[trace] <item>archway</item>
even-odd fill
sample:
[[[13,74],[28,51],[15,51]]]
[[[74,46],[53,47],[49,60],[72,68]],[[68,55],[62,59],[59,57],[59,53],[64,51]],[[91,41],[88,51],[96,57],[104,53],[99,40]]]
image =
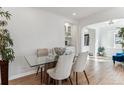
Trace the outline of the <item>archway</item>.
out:
[[[112,57],[112,55],[118,52],[122,52],[122,48],[120,42],[121,38],[119,37],[118,36],[118,32],[121,27],[124,27],[124,19],[113,19],[115,20],[111,20],[102,22],[89,25],[86,26],[81,29],[80,38],[81,36],[80,40],[81,40],[80,44],[81,48],[81,51],[89,51],[89,55],[96,57],[99,55],[108,57]],[[85,42],[88,42],[84,40],[86,40],[85,37],[86,34],[89,34],[89,45],[87,46],[86,47]],[[103,49],[104,50],[103,54],[99,54],[101,50],[99,49]]]

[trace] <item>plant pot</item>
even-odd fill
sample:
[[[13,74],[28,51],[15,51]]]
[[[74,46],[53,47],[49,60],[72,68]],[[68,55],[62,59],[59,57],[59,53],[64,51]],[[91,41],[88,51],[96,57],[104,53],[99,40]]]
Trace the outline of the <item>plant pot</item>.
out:
[[[8,62],[0,60],[0,65],[1,77],[1,84],[4,85],[8,85],[8,69],[9,65],[8,67]]]

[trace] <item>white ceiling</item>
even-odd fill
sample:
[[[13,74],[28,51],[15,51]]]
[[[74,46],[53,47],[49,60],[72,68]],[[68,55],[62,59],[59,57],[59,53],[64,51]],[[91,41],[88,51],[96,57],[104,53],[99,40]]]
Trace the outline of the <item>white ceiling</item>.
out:
[[[97,29],[98,27],[98,29],[102,28],[100,29],[104,28],[114,30],[121,28],[119,27],[124,27],[124,19],[115,19],[111,21],[114,23],[110,24],[110,20],[103,22],[98,23],[86,26],[86,28]]]
[[[96,13],[104,11],[110,8],[104,7],[42,7],[42,9],[56,14],[70,18],[78,20],[82,18],[84,18],[88,16],[92,15]],[[71,14],[74,13],[74,12],[78,15],[74,16]]]

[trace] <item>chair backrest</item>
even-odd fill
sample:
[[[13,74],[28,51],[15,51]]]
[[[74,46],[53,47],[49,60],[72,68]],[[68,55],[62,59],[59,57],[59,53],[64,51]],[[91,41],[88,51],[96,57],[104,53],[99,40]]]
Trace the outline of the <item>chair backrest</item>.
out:
[[[83,72],[85,69],[87,61],[88,53],[89,52],[83,52],[81,53],[80,53],[76,61],[73,65],[72,70],[75,72]]]
[[[56,65],[55,70],[55,76],[59,79],[65,79],[69,77],[71,72],[72,66],[73,65],[74,53],[73,53],[69,55],[64,55],[60,56]]]
[[[37,57],[48,56],[48,52],[49,53],[47,48],[40,48],[42,49],[37,49]]]

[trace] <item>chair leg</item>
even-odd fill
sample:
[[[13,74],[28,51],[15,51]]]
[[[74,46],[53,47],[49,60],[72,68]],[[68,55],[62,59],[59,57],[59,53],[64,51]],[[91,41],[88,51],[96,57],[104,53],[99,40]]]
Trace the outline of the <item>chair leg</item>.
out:
[[[86,73],[85,70],[83,71],[88,83],[89,85],[89,81]]]
[[[48,82],[47,81],[48,76],[47,71],[47,67],[48,69],[47,63],[44,67],[44,77],[43,75],[44,79],[44,83]]]
[[[57,80],[53,79],[53,85],[56,85],[56,81]]]
[[[49,76],[48,78],[47,83],[49,86],[51,78]]]
[[[115,66],[115,61],[113,59],[113,63]]]
[[[52,84],[53,85],[55,81],[54,82],[54,78],[53,80],[49,75],[49,79],[47,81],[48,83],[47,84],[51,85]]]
[[[60,84],[59,83],[58,79],[57,81],[56,79],[56,85]]]
[[[73,83],[71,79],[71,77],[69,77],[69,82],[70,80],[71,85],[73,85]]]
[[[36,75],[37,77],[40,67],[40,66],[38,66]]]
[[[76,72],[76,85],[78,85],[78,72]]]
[[[43,82],[42,75],[42,66],[41,69],[41,84],[43,83],[42,80]]]
[[[62,85],[62,80],[58,80],[58,84],[61,85]]]

